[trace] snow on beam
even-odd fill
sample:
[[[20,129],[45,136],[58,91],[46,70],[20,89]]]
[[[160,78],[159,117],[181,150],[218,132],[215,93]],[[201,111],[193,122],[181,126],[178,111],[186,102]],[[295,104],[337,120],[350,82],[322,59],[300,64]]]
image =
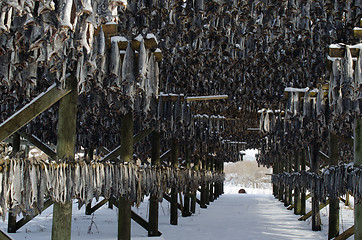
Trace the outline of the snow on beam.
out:
[[[354,35],[354,37],[358,38],[362,38],[362,28],[358,27],[356,27],[353,29]]]
[[[345,53],[345,49],[346,45],[341,43],[337,44],[331,44],[329,47],[329,57],[334,58],[340,58],[344,57]],[[357,58],[359,54],[359,50],[362,48],[362,44],[355,44],[357,45],[353,45],[349,46],[351,53],[353,58]]]
[[[72,91],[69,89],[60,89],[54,84],[45,92],[44,92],[34,99],[29,103],[10,117],[7,120],[0,124],[0,141],[2,141],[6,138],[10,136],[36,117],[49,108],[58,101]]]

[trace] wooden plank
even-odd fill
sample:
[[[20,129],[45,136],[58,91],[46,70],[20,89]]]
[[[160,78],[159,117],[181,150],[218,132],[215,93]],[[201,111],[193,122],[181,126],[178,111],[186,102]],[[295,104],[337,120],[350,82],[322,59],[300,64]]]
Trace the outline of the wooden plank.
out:
[[[352,236],[354,233],[354,226],[351,226],[351,227],[341,234],[339,235],[335,238],[333,239],[336,240],[345,240]]]
[[[24,126],[33,119],[49,108],[58,101],[72,91],[69,89],[59,89],[54,83],[48,90],[32,100],[31,102],[18,111],[5,121],[0,124],[0,142],[6,138],[10,136]]]
[[[18,221],[16,223],[15,228],[16,226],[16,231],[22,227],[27,223],[33,219],[37,216],[42,212],[44,211],[53,204],[53,201],[50,199],[49,199],[44,202],[44,205],[40,213],[37,213],[37,214],[33,216],[29,216],[27,215]]]
[[[312,216],[312,211],[309,212],[298,219],[300,221],[305,221],[310,217]],[[329,204],[329,200],[327,200],[325,204],[320,204],[319,206],[319,210],[323,209],[325,207]]]
[[[153,127],[150,128],[145,130],[141,132],[136,135],[133,136],[133,145],[139,142],[150,134],[154,129]],[[120,145],[112,151],[108,153],[105,157],[100,160],[101,161],[105,161],[117,158],[120,155],[122,146]],[[104,151],[107,149],[103,149]]]
[[[18,131],[19,135],[27,140],[31,143],[36,147],[42,151],[52,159],[56,159],[56,152],[51,148],[47,145],[45,143],[41,142],[41,140],[34,135],[32,134],[27,134],[24,132]]]
[[[362,163],[362,118],[359,118],[355,120],[354,127],[354,166],[360,166]],[[356,197],[354,200],[354,227],[355,225],[354,238],[357,240],[361,240],[362,238],[362,203],[356,200],[358,199]]]
[[[187,96],[186,101],[198,101],[215,100],[228,99],[228,95],[214,95],[212,96],[198,96],[188,97]]]
[[[11,237],[1,230],[0,231],[0,239],[3,240],[13,240]]]
[[[333,58],[343,58],[345,55],[345,48],[343,47],[339,48],[331,47],[333,48],[329,48],[329,56]],[[359,49],[357,48],[350,48],[350,49],[352,56],[352,57],[357,58],[359,55]]]
[[[88,215],[92,214],[93,213],[108,202],[110,200],[106,199],[103,199],[90,209],[90,211]]]
[[[160,161],[162,162],[168,158],[171,154],[171,150],[170,149],[168,150],[160,156]]]

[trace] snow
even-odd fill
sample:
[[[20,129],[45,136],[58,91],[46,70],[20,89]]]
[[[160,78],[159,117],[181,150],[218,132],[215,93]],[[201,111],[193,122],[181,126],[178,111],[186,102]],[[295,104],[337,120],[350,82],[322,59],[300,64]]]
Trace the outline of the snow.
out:
[[[309,87],[303,88],[299,88],[287,87],[283,90],[286,92],[300,92],[304,93],[302,92],[307,92],[309,91]]]
[[[135,38],[133,39],[139,42],[141,42],[143,40],[143,36],[140,34]]]
[[[271,169],[257,167],[255,160],[256,149],[248,149],[245,156],[251,157],[249,161],[225,164],[226,180],[224,188],[225,193],[213,202],[205,209],[201,209],[197,203],[196,208],[196,213],[189,217],[183,218],[179,210],[178,226],[169,225],[170,215],[170,205],[165,199],[159,206],[159,229],[162,233],[162,237],[151,237],[156,240],[182,240],[186,239],[209,240],[237,240],[241,239],[266,240],[300,240],[311,239],[316,240],[327,239],[328,231],[328,206],[321,210],[322,231],[314,233],[311,229],[311,219],[304,221],[298,221],[299,216],[286,208],[283,203],[273,197],[269,174]],[[106,203],[92,215],[85,215],[85,205],[79,211],[76,199],[73,204],[72,227],[72,240],[87,239],[91,240],[95,239],[110,240],[116,239],[117,233],[117,221],[118,211],[116,207],[109,209]],[[14,240],[27,239],[45,240],[51,239],[52,211],[52,206],[23,227],[14,234],[9,234]],[[340,229],[341,233],[353,225],[353,211],[341,202],[340,207]],[[147,231],[132,220],[131,229],[132,240],[148,240]],[[139,208],[132,207],[133,211],[143,218],[148,219],[149,202],[147,196]],[[0,229],[6,232],[7,222],[0,222]],[[244,188],[248,194],[236,194],[240,188]],[[310,198],[307,202],[307,212],[311,209]],[[97,203],[94,199],[92,206]],[[201,199],[199,192],[197,198]],[[349,200],[353,203],[353,197]]]
[[[111,38],[111,42],[128,42],[127,38],[126,38],[122,36],[112,36]]]

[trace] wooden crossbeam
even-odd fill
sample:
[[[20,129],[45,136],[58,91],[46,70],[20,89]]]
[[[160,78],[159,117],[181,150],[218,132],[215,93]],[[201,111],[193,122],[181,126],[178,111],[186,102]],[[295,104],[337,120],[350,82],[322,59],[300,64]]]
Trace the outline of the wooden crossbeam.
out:
[[[312,212],[312,211],[309,212],[298,219],[300,221],[306,221],[310,216],[311,218]],[[319,206],[319,210],[323,209],[325,207],[329,204],[329,199],[328,199],[325,204],[320,204]]]
[[[170,101],[174,102],[180,99],[180,101],[184,101],[185,100],[189,102],[192,101],[200,101],[217,100],[228,99],[228,95],[218,95],[200,96],[194,96],[186,97],[182,94],[175,94],[172,93],[168,94],[162,94],[157,97],[162,99],[163,102]]]
[[[354,236],[354,225],[352,226],[344,232],[333,239],[336,240],[345,240],[352,236],[353,234]]]
[[[24,132],[18,131],[19,135],[27,140],[31,143],[36,147],[42,151],[52,159],[56,159],[56,152],[34,135],[32,134],[27,134]]]
[[[0,231],[0,239],[3,240],[13,240],[10,236],[1,230]]]
[[[330,47],[329,50],[329,56],[333,58],[343,58],[345,55],[345,48],[341,46],[342,47]],[[352,57],[356,57],[355,58],[359,56],[359,48],[355,47],[351,47],[350,49]]]
[[[170,155],[171,154],[171,150],[170,149],[168,150],[160,156],[160,161],[162,162],[167,159]]]
[[[169,195],[165,194],[163,194],[163,198],[170,203],[171,203],[171,197]],[[182,207],[180,203],[177,203],[177,208],[182,211]]]
[[[150,134],[154,129],[155,128],[151,127],[141,132],[136,135],[133,136],[133,144],[135,144],[139,142]],[[114,150],[110,152],[103,158],[99,161],[105,161],[117,158],[120,154],[121,150],[121,146],[116,147]]]
[[[31,102],[18,111],[5,121],[0,124],[0,142],[6,138],[10,136],[24,126],[33,119],[49,108],[58,101],[66,95],[72,90],[68,89],[59,89],[54,83],[48,90],[32,100]]]
[[[88,210],[86,214],[89,215],[91,215],[93,213],[109,201],[109,199],[104,199],[102,200],[95,205],[96,206],[91,207],[89,211]]]
[[[22,227],[27,223],[36,217],[39,213],[33,216],[29,216],[27,215],[18,221],[17,221],[15,225],[16,231]],[[44,211],[53,204],[53,201],[50,199],[49,199],[44,202],[44,206],[41,211],[42,212]],[[1,236],[0,239],[2,239]]]
[[[362,28],[360,27],[356,27],[353,29],[354,35],[354,37],[358,38],[362,38]]]
[[[286,209],[288,210],[292,210],[294,208],[294,204],[292,204]],[[307,194],[309,195],[306,195],[306,199],[305,200],[309,199],[311,196],[311,194]],[[294,194],[293,195],[294,197]]]
[[[141,217],[135,213],[135,212],[131,210],[131,217],[132,219],[146,230],[149,231],[149,223]],[[162,234],[159,230],[157,236],[161,236]]]

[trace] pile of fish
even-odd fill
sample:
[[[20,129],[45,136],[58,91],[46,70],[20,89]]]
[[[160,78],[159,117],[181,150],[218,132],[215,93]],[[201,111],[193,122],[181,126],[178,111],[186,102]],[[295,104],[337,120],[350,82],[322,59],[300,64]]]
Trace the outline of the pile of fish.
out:
[[[333,198],[337,198],[347,193],[348,192],[352,194],[358,202],[362,202],[362,166],[354,166],[350,164],[341,164],[336,166],[332,166],[324,170],[321,175],[307,171],[288,173],[286,172],[272,175],[272,183],[279,187],[286,186],[293,188],[306,189],[310,191],[313,196],[317,197],[321,200],[325,200],[326,197]]]
[[[131,163],[116,164],[93,162],[89,164],[82,162],[55,163],[35,162],[27,160],[11,159],[7,159],[1,167],[0,176],[0,214],[4,219],[9,208],[16,213],[22,212],[28,215],[33,215],[36,211],[40,211],[43,207],[45,199],[50,199],[55,202],[64,203],[76,198],[79,203],[79,208],[84,204],[91,202],[93,198],[97,199],[102,196],[107,199],[111,197],[117,199],[120,197],[129,198],[134,204],[139,205],[145,195],[155,194],[160,202],[163,198],[163,193],[168,193],[173,186],[179,191],[184,191],[186,187],[195,191],[202,183],[214,182],[223,180],[223,175],[218,173],[207,171],[195,171],[188,169],[173,169],[169,167],[140,167]]]

